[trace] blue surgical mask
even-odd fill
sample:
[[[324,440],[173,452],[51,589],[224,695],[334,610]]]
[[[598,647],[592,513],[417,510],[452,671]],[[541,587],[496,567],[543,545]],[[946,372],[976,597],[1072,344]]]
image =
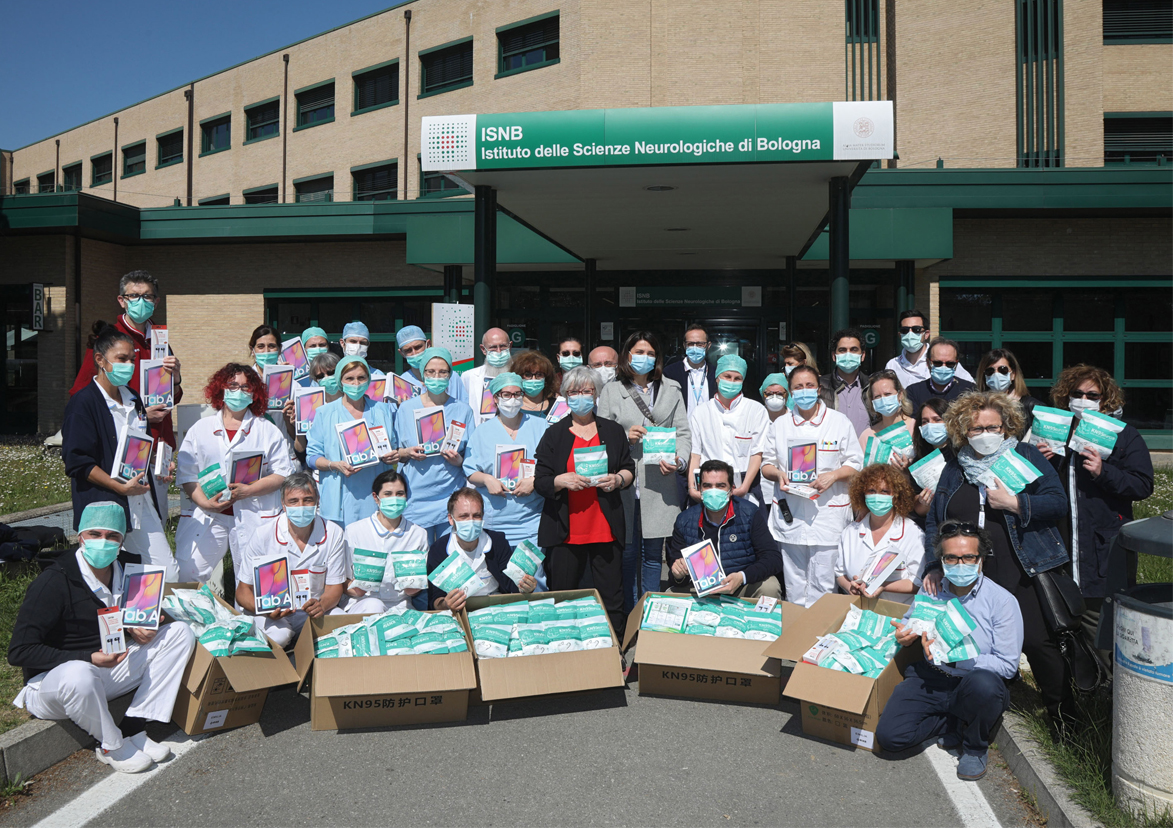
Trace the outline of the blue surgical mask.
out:
[[[405,510],[407,501],[406,497],[398,496],[387,496],[378,500],[379,509],[381,513],[390,519],[396,519],[400,517]]]
[[[311,506],[288,506],[285,510],[289,520],[294,525],[303,528],[313,523],[317,514],[317,505]]]
[[[234,412],[239,412],[244,410],[251,406],[254,400],[253,396],[249,392],[242,390],[226,390],[223,395],[223,399],[225,406]]]
[[[698,364],[705,358],[706,352],[705,348],[698,346],[690,346],[686,348],[686,356],[693,364]]]
[[[721,396],[728,400],[732,400],[736,397],[741,394],[743,383],[724,380],[718,380],[718,389]]]
[[[730,492],[724,489],[710,488],[702,491],[701,495],[703,504],[708,510],[716,512],[724,510],[727,508],[730,498]]]
[[[135,367],[134,363],[111,363],[110,369],[104,369],[107,378],[111,384],[117,387],[125,386],[133,378],[135,371]]]
[[[955,586],[965,588],[975,583],[980,573],[980,565],[976,563],[974,564],[942,564],[944,577]]]
[[[335,375],[326,375],[319,382],[319,387],[323,388],[328,395],[333,396],[338,394],[340,390],[340,379]]]
[[[471,542],[479,538],[482,532],[483,520],[464,520],[462,521],[454,521],[455,529],[458,538],[466,542]]]
[[[645,375],[651,372],[655,366],[655,357],[644,354],[632,354],[629,358],[629,364],[631,368],[636,375]]]
[[[867,494],[865,497],[865,503],[869,511],[875,516],[880,517],[888,514],[893,509],[893,499],[892,495],[884,494]]]
[[[128,301],[126,312],[130,319],[138,324],[142,324],[152,317],[155,307],[155,303],[142,298],[137,298]]]
[[[406,358],[407,361],[411,368],[416,370],[417,372],[422,371],[423,361],[423,350],[420,353]]]
[[[346,384],[341,386],[344,394],[352,401],[359,401],[365,394],[370,385],[369,379],[358,385]]]
[[[264,366],[276,364],[280,356],[279,352],[256,352],[254,355],[255,362],[259,365]]]
[[[986,384],[990,391],[1005,392],[1013,385],[1013,377],[1010,373],[1004,374],[996,372],[986,378]]]
[[[944,423],[935,422],[931,422],[920,425],[920,432],[923,439],[931,445],[939,447],[945,443],[947,439],[947,430]]]
[[[895,413],[900,406],[900,403],[898,395],[893,394],[873,399],[872,404],[876,412],[883,416],[889,416]]]
[[[862,360],[861,355],[853,353],[842,353],[835,356],[835,361],[837,366],[844,371],[851,372],[858,369]]]
[[[450,378],[424,377],[424,384],[427,389],[432,395],[437,396],[441,395],[447,392],[449,386]]]
[[[111,565],[117,557],[120,547],[120,542],[103,539],[86,538],[82,540],[82,552],[85,559],[94,569],[102,569]]]
[[[930,372],[932,379],[939,387],[947,385],[953,380],[955,373],[955,368],[951,368],[943,366],[933,366]]]
[[[796,407],[801,410],[810,410],[815,406],[818,400],[818,390],[808,388],[794,391],[791,394],[791,398]]]
[[[491,351],[486,354],[486,363],[490,366],[496,368],[504,367],[510,360],[511,354],[509,350],[504,350],[500,351]]]
[[[595,402],[593,396],[588,394],[570,396],[567,399],[567,403],[572,412],[581,416],[585,415],[593,410]]]
[[[579,357],[572,357],[559,357],[559,365],[564,372],[567,372],[582,365],[584,361]]]
[[[534,397],[542,393],[545,387],[545,379],[529,379],[522,381],[522,390],[527,396]]]
[[[911,331],[902,336],[900,341],[905,352],[911,353],[920,349],[923,343],[923,339],[922,334],[918,334]]]
[[[308,360],[311,360],[318,356],[327,352],[328,350],[328,346],[315,346],[311,347],[305,348],[306,355]]]

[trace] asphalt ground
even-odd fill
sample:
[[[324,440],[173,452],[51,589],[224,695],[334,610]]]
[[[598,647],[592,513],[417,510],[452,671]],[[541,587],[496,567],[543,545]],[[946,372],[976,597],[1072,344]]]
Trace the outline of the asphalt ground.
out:
[[[151,725],[152,737],[177,740],[184,752],[145,776],[116,775],[84,751],[42,775],[0,815],[0,824],[157,826],[332,825],[351,827],[373,825],[607,825],[979,826],[1028,824],[1030,817],[1017,796],[1017,782],[993,750],[987,776],[975,785],[953,777],[956,761],[933,744],[897,759],[820,741],[802,734],[798,705],[790,698],[773,707],[638,696],[636,686],[581,695],[470,707],[467,722],[347,732],[310,732],[308,699],[288,688],[271,693],[259,724],[190,740],[171,725]]]

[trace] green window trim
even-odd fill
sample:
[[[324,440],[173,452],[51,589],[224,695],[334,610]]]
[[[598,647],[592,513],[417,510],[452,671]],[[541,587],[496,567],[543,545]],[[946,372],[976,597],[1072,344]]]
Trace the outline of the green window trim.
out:
[[[418,53],[420,66],[419,93],[416,99],[420,99],[468,87],[473,85],[475,69],[474,61],[473,38],[470,36],[423,50]],[[429,87],[428,75],[437,72],[436,66],[429,71],[429,63],[427,59],[447,51],[453,52],[447,57],[460,59],[461,65],[467,59],[467,75],[463,73],[464,66],[454,67],[445,67],[443,74],[454,74],[460,70],[459,76],[455,80],[434,82]],[[459,52],[455,51],[465,45],[469,46],[466,59],[463,51]]]
[[[319,201],[333,202],[335,190],[335,176],[333,171],[325,173],[321,173],[296,179],[292,182],[295,190],[295,203],[307,203]],[[299,185],[308,184],[326,180],[330,182],[328,189],[315,189],[304,193],[298,190]],[[322,198],[302,198],[303,195],[312,196],[322,194]]]
[[[13,182],[13,194],[28,194],[31,185],[31,181],[29,177]],[[23,186],[23,192],[20,191]]]
[[[199,153],[197,157],[201,158],[212,155],[228,151],[232,148],[229,146],[218,149],[209,150]]]
[[[242,195],[250,195],[258,192],[275,188],[279,188],[279,184],[275,182],[270,184],[250,188],[242,190]]]
[[[230,192],[218,195],[201,199],[197,202],[199,206],[224,206],[218,203],[225,201],[230,204],[231,199]]]
[[[1064,59],[1064,13],[1063,0],[1014,0],[1016,20],[1016,146],[1017,166],[1021,168],[1051,168],[1065,166],[1065,82]]]
[[[334,122],[336,116],[337,90],[334,77],[299,89],[294,92],[297,107],[293,132]],[[326,94],[326,87],[329,87],[329,95]],[[329,115],[323,114],[328,109]],[[307,120],[310,116],[314,120]]]
[[[499,33],[534,23],[560,15],[560,9],[555,10],[537,15],[518,21],[500,26],[495,29],[495,33]]]
[[[122,146],[123,171],[120,178],[124,179],[146,173],[146,140],[141,140]]]
[[[1105,0],[1102,4],[1102,28],[1104,45],[1123,45],[1165,43],[1173,43],[1173,9],[1166,3],[1141,0]]]
[[[280,96],[275,96],[250,104],[244,108],[245,122],[245,139],[242,145],[248,145],[279,136],[281,121]],[[262,131],[264,134],[254,135],[254,131]],[[263,131],[273,127],[271,131]],[[276,108],[270,106],[276,103]]]
[[[389,201],[398,199],[398,180],[399,174],[397,158],[384,161],[355,166],[350,169],[352,181],[351,196],[351,201]],[[359,187],[360,180],[369,185],[374,184],[382,184],[383,186],[368,187],[360,192]],[[375,177],[375,171],[387,170],[381,181]]]
[[[167,137],[173,134],[177,133],[181,133],[184,131],[184,127],[180,127],[162,132],[155,135],[156,140]]]
[[[232,128],[231,123],[231,113],[225,113],[213,118],[205,119],[200,122],[201,140],[201,151],[199,157],[202,157],[229,150],[232,146],[231,135]],[[223,146],[215,146],[212,142],[214,134],[221,125],[226,126],[226,139],[227,143]]]
[[[353,88],[351,117],[394,106],[400,102],[400,91],[401,75],[399,67],[400,60],[397,58],[352,72],[352,84]],[[360,106],[360,102],[362,87],[367,79],[375,73],[388,74],[393,78],[393,98],[366,106]],[[394,69],[394,73],[384,71]]]
[[[472,36],[467,36],[455,40],[421,50],[416,55],[421,58],[435,52],[440,51],[474,41]]]
[[[396,65],[400,63],[400,58],[395,58],[393,59],[369,66],[356,70],[351,73],[352,78],[357,77],[364,74],[391,66]]]
[[[1173,112],[1104,112],[1104,166],[1130,165],[1145,166],[1163,166],[1173,159]]]
[[[91,188],[102,186],[113,181],[113,151],[108,151],[91,156]],[[100,180],[96,169],[97,163],[104,161],[108,164],[108,168]]]
[[[546,61],[509,70],[499,71],[494,75],[494,79],[500,79],[559,64],[561,58],[555,58]]]
[[[48,191],[53,192],[57,192],[56,169],[51,169],[35,176],[37,183],[37,189],[38,193],[42,192],[42,188],[46,185],[41,180],[47,177],[50,179],[48,185],[51,189]]]
[[[294,185],[302,184],[319,179],[326,178],[331,178],[335,174],[331,171],[302,177],[295,179],[291,182]]]
[[[83,162],[80,160],[62,165],[62,180],[61,185],[62,191],[78,191],[82,189],[82,182]],[[76,178],[76,184],[71,183],[70,178]]]
[[[334,123],[336,119],[333,117],[307,124],[300,125],[293,128],[291,132],[297,132],[308,129],[327,124]]]
[[[387,108],[394,107],[400,103],[399,99],[394,100],[383,103],[360,109],[353,110],[349,115],[352,117]]]
[[[156,170],[182,163],[184,159],[185,148],[183,139],[184,133],[184,128],[180,127],[156,135],[155,138],[157,150],[156,154],[157,158]],[[163,154],[165,145],[172,143],[166,140],[179,135],[179,149],[178,154],[164,158]]]
[[[326,85],[335,83],[335,78],[331,77],[331,78],[305,86],[294,90],[293,95],[298,95],[318,88]]]
[[[199,126],[203,126],[208,123],[219,120],[223,118],[231,118],[231,111],[227,111],[211,117],[203,119],[199,122]]]
[[[560,15],[558,10],[513,23],[496,29],[497,49],[497,72],[493,79],[498,79],[554,65],[560,62]],[[529,54],[539,50],[543,53],[543,60],[532,63],[524,63],[518,66],[507,67],[507,63],[513,58],[527,59]],[[510,48],[506,49],[509,35],[521,34],[522,42],[509,44]],[[529,37],[517,31],[522,29],[533,29]]]
[[[165,162],[156,164],[155,168],[153,169],[157,170],[177,165],[183,163],[184,159],[180,156],[179,158]]]
[[[378,167],[398,164],[398,158],[392,158],[384,160],[350,167],[350,172],[357,172]]]
[[[422,99],[473,86],[475,81],[469,80],[469,81],[446,87],[434,91],[421,93],[417,96],[417,100]]]
[[[257,205],[272,204],[280,203],[280,185],[275,182],[270,184],[246,189],[242,192],[245,204]],[[271,193],[273,196],[272,200],[260,201],[250,201],[250,198],[259,194],[267,195]]]

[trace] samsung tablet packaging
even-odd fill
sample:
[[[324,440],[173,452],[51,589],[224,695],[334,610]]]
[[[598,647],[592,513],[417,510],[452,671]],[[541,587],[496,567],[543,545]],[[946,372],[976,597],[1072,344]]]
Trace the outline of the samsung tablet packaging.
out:
[[[785,602],[778,603],[767,612],[758,612],[756,600],[720,596],[699,600],[687,594],[649,593],[642,597],[628,618],[623,646],[624,651],[635,645],[635,661],[639,666],[639,694],[728,701],[751,704],[778,704],[781,691],[781,664],[777,658],[762,655],[767,642],[751,635],[756,628],[781,631],[795,621],[803,611],[801,607]],[[737,631],[742,637],[727,637],[717,632],[723,629],[723,611],[729,609],[736,613],[744,629]]]
[[[556,694],[582,692],[623,686],[622,663],[618,640],[605,613],[598,615],[599,621],[582,626],[590,631],[597,627],[600,634],[592,639],[590,649],[561,649],[558,621],[565,619],[565,605],[603,608],[601,598],[595,589],[539,593],[480,596],[468,599],[459,617],[468,629],[487,609],[492,614],[504,613],[498,626],[511,631],[514,625],[508,622],[509,607],[516,607],[517,618],[546,619],[549,627],[543,644],[535,634],[533,642],[518,638],[516,647],[529,647],[530,653],[520,657],[501,657],[499,641],[497,652],[490,654],[484,643],[474,654],[482,700],[488,702]],[[514,647],[511,634],[506,639],[506,650]],[[517,625],[519,630],[534,626],[520,621]],[[609,646],[594,646],[604,643],[609,635]],[[477,620],[477,627],[488,629]],[[478,638],[474,634],[474,651]]]
[[[384,655],[369,654],[362,658],[342,657],[325,658],[316,656],[316,641],[341,628],[363,622],[364,615],[328,615],[307,621],[298,637],[294,651],[300,690],[309,683],[312,731],[336,730],[461,721],[466,720],[470,691],[477,686],[470,641],[465,624],[460,627],[466,650],[456,653]],[[419,613],[421,618],[442,613]]]
[[[172,715],[173,722],[190,735],[233,728],[255,723],[260,719],[269,689],[298,681],[298,675],[285,652],[268,640],[269,650],[217,657],[212,655],[204,645],[197,643],[183,676]],[[199,590],[200,584],[168,583],[163,590],[165,597],[177,590]],[[212,597],[228,615],[240,616],[233,608],[217,597]]]
[[[875,746],[874,734],[881,714],[894,689],[903,678],[903,668],[924,655],[920,647],[896,648],[894,655],[874,678],[840,669],[832,669],[803,661],[821,639],[857,634],[865,636],[881,633],[885,626],[891,627],[891,619],[901,620],[909,607],[901,603],[858,596],[827,594],[803,611],[794,624],[787,624],[780,638],[765,647],[763,656],[797,662],[784,688],[785,695],[800,701],[803,733],[838,743],[873,750]],[[850,615],[855,620],[873,618],[861,610],[870,610],[878,616],[875,629],[848,631],[845,626]],[[867,664],[857,664],[859,670],[880,667],[869,660]]]

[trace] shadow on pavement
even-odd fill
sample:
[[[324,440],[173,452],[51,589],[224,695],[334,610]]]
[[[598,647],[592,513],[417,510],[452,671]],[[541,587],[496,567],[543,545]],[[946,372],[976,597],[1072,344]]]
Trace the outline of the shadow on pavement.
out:
[[[603,690],[546,697],[534,697],[508,702],[491,702],[491,719],[497,721],[530,718],[605,709],[623,708],[629,705],[623,687]]]

